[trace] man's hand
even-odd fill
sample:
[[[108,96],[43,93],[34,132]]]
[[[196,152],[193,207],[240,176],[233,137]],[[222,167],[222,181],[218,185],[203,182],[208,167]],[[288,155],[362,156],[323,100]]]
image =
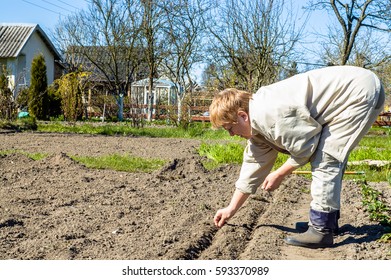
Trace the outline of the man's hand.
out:
[[[217,227],[221,228],[226,222],[227,221],[234,215],[234,211],[228,207],[218,210],[214,217],[214,223]]]
[[[243,204],[249,196],[251,194],[245,193],[243,193],[237,189],[236,189],[233,195],[230,203],[228,207],[218,210],[214,217],[214,223],[217,227],[221,228],[231,217],[235,215],[235,214],[238,210]]]
[[[278,188],[285,177],[293,172],[296,168],[297,167],[292,166],[287,162],[285,162],[282,166],[273,172],[270,173],[265,179],[261,187],[264,190],[269,191],[273,191]]]
[[[278,173],[275,171],[276,172],[271,172],[265,179],[261,187],[263,190],[268,191],[273,191],[279,187],[284,178],[284,176],[282,176]]]

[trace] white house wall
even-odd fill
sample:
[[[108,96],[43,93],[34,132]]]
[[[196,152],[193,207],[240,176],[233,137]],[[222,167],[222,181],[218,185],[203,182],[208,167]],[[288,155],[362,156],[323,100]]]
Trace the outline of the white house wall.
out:
[[[47,70],[47,80],[50,85],[54,80],[54,57],[39,35],[35,31],[22,49],[21,53],[25,55],[26,61],[26,70],[27,68],[26,77],[26,81],[28,85],[30,85],[31,67],[34,57],[40,54],[43,54]]]
[[[17,80],[16,82],[17,86],[26,86],[27,84],[27,77],[26,60],[26,56],[22,54],[18,56],[17,61],[17,74],[16,78]]]

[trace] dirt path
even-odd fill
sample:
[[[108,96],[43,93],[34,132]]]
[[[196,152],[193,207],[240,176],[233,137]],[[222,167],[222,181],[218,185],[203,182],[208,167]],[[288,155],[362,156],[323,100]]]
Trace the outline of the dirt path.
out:
[[[391,259],[391,243],[376,242],[385,229],[370,220],[361,203],[360,187],[353,181],[344,181],[340,224],[342,233],[335,238],[336,245],[332,248],[315,250],[286,246],[283,241],[284,236],[295,232],[295,222],[307,220],[310,197],[308,193],[309,181],[297,175],[288,177],[279,189],[269,195],[260,191],[251,197],[228,225],[219,230],[214,227],[212,219],[216,210],[227,205],[230,199],[240,166],[228,165],[210,172],[204,169],[195,150],[201,142],[197,140],[147,138],[24,133],[12,134],[0,133],[0,151],[18,150],[30,153],[45,153],[49,156],[39,161],[34,161],[21,154],[13,154],[0,157],[0,259],[159,259],[163,260],[182,259],[271,259],[275,260],[338,259]],[[164,158],[169,162],[164,168],[150,174],[143,174],[89,169],[71,159],[70,155],[98,155],[111,153],[125,154],[153,158]],[[391,206],[391,189],[386,182],[371,185],[383,193],[387,204]]]

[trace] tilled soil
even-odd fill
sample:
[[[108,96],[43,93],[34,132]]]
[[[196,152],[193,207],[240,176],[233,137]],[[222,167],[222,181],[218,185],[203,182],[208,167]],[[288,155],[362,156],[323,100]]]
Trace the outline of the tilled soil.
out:
[[[66,134],[16,133],[0,133],[0,152],[8,151],[0,157],[0,259],[36,259],[57,260],[78,259],[128,260],[227,259],[303,260],[314,259],[320,260],[329,259],[368,260],[391,259],[391,244],[377,241],[385,231],[383,227],[370,219],[362,204],[360,185],[352,180],[344,181],[340,224],[341,232],[335,239],[335,246],[327,249],[308,249],[284,245],[283,237],[296,232],[295,222],[307,220],[310,199],[309,190],[309,180],[297,175],[290,175],[272,195],[259,190],[255,195],[251,196],[239,212],[220,230],[213,225],[213,217],[217,209],[224,207],[229,203],[240,167],[236,165],[227,165],[212,171],[205,170],[196,151],[201,142],[197,140],[121,137]],[[93,156],[113,153],[165,159],[168,163],[161,169],[151,173],[130,173],[107,170],[90,169],[72,160],[70,155],[89,155]],[[387,182],[370,185],[382,193],[386,205],[391,205],[391,188]],[[47,157],[41,160],[34,161],[22,153],[47,153]]]

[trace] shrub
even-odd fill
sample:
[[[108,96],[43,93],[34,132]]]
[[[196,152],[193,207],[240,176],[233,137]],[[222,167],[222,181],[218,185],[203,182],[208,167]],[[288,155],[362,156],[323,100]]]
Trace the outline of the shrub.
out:
[[[35,56],[32,62],[31,73],[31,82],[29,92],[29,97],[28,110],[31,116],[35,117],[38,119],[47,119],[48,107],[49,106],[48,101],[47,89],[48,83],[47,85],[46,65],[45,60],[42,54]]]
[[[7,120],[11,120],[16,118],[16,108],[15,103],[13,97],[12,91],[9,89],[8,84],[7,70],[5,66],[2,66],[2,69],[0,69],[0,118],[3,119]]]

